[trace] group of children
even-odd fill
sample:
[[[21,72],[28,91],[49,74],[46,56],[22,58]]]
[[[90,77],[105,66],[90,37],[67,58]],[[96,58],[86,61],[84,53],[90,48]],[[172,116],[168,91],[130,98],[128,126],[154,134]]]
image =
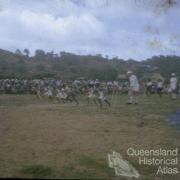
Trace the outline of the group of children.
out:
[[[65,87],[57,88],[53,89],[49,87],[42,90],[40,87],[37,87],[36,92],[38,99],[46,98],[51,99],[55,99],[62,102],[62,103],[69,102],[75,102],[78,106],[79,102],[77,96],[79,93],[77,89],[72,87],[70,87],[67,85],[63,86]],[[94,87],[90,87],[85,90],[84,93],[86,95],[87,99],[87,104],[93,103],[102,107],[104,103],[108,105],[110,107],[111,105],[106,96],[105,90],[103,88],[92,86]]]

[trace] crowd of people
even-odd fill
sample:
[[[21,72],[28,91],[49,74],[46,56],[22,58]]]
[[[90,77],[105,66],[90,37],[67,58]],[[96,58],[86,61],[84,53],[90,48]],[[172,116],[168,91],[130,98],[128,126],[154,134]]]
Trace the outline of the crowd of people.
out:
[[[165,85],[162,79],[158,79],[154,84],[151,80],[152,79],[148,79],[146,83],[144,83],[145,91],[146,95],[148,96],[152,94],[156,93],[160,96],[158,97],[162,97],[162,94],[168,94],[170,95],[172,100],[174,100],[177,98],[177,94],[179,94],[180,92],[180,85],[178,84],[178,80],[175,73],[172,73],[168,84]],[[128,71],[127,74],[129,78],[129,85],[128,98],[129,96],[128,104],[138,104],[138,96],[140,92],[140,87],[141,87],[137,77],[132,71]]]
[[[172,99],[176,99],[177,95],[180,90],[177,78],[175,73],[172,73],[168,84],[164,84],[163,80],[159,79],[155,82],[150,79],[143,83],[140,83],[136,75],[131,71],[127,71],[127,81],[122,82],[114,81],[108,81],[106,82],[97,80],[85,80],[85,79],[70,81],[65,81],[57,79],[42,79],[26,80],[10,79],[6,79],[0,80],[0,94],[36,94],[37,98],[41,99],[43,98],[56,99],[64,103],[73,101],[77,104],[79,104],[78,100],[77,95],[81,94],[87,96],[87,103],[93,102],[95,104],[99,104],[101,108],[105,102],[109,106],[111,106],[110,102],[107,97],[109,94],[118,95],[124,93],[128,93],[128,104],[138,104],[138,97],[140,93],[144,93],[148,96],[157,93],[160,97],[164,94],[170,94]]]

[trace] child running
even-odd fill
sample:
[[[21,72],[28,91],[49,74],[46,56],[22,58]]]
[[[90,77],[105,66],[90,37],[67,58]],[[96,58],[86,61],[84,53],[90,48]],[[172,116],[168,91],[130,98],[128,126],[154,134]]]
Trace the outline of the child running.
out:
[[[111,105],[109,101],[107,99],[104,93],[103,89],[99,89],[98,94],[99,92],[99,96],[98,100],[101,108],[103,107],[103,102],[105,102],[110,108]]]

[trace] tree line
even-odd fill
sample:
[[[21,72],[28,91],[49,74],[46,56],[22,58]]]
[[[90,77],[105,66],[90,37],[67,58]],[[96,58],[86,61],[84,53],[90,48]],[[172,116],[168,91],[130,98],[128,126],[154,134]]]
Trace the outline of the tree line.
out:
[[[72,79],[80,78],[95,79],[97,78],[101,80],[117,80],[119,76],[126,73],[130,69],[134,71],[138,76],[143,77],[151,76],[154,73],[160,73],[163,77],[168,78],[172,72],[180,75],[180,57],[176,56],[155,56],[151,58],[147,59],[143,61],[138,61],[131,59],[126,61],[117,57],[110,59],[109,60],[108,56],[104,57],[100,54],[94,55],[79,55],[71,53],[66,52],[54,53],[53,51],[49,52],[39,49],[36,50],[34,55],[30,57],[30,52],[27,48],[22,51],[21,52],[18,48],[14,53],[12,52],[0,49],[0,79],[11,78],[25,79],[44,78],[51,78]]]

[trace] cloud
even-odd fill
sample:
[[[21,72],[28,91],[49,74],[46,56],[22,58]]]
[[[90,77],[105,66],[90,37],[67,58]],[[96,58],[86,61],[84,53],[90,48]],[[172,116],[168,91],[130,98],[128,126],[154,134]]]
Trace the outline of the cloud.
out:
[[[154,12],[154,6],[147,6],[147,4],[136,4],[134,0],[25,0],[0,0],[0,22],[1,26],[0,31],[0,48],[8,49],[14,51],[18,48],[20,49],[29,48],[32,52],[36,49],[43,49],[46,51],[54,50],[55,52],[66,51],[83,54],[100,54],[112,56],[118,56],[125,59],[133,58],[139,60],[145,59],[154,55],[165,54],[175,54],[180,55],[179,49],[180,43],[180,22],[177,17],[179,17],[180,13],[176,7],[176,6],[158,14]]]

